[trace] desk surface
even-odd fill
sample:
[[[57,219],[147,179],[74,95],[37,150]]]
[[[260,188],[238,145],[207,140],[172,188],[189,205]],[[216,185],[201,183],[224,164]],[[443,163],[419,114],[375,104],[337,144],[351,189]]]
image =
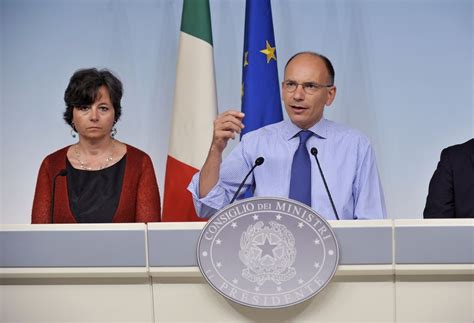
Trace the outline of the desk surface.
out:
[[[0,268],[102,268],[193,267],[197,266],[196,255],[196,244],[205,222],[189,223],[112,224],[0,225]],[[468,265],[474,263],[474,219],[457,219],[455,220],[381,220],[359,221],[330,221],[338,240],[340,251],[340,266],[381,266],[434,264],[439,265]]]

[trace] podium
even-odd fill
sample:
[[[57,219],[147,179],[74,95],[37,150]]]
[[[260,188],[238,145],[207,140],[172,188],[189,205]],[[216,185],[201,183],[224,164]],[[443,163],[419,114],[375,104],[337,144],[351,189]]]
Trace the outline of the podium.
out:
[[[457,220],[404,220],[330,221],[338,240],[340,251],[340,263],[335,277],[325,289],[308,301],[285,309],[254,309],[228,301],[208,286],[197,267],[196,244],[204,223],[97,224],[51,225],[0,225],[0,322],[357,322],[473,322],[474,316],[474,219]]]

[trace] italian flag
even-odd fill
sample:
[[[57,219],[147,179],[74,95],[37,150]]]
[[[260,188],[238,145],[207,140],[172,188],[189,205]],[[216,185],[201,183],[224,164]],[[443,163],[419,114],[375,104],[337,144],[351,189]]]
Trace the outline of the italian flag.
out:
[[[184,0],[181,25],[174,100],[170,142],[166,168],[164,199],[162,221],[203,221],[195,213],[191,194],[187,191],[187,187],[192,177],[203,165],[207,155],[212,138],[213,121],[217,115],[217,106],[214,71],[211,22],[209,0]]]

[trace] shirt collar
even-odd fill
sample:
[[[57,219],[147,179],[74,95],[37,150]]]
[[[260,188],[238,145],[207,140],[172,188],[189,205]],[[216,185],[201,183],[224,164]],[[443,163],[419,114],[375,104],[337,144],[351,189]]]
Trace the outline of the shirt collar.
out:
[[[322,119],[310,128],[308,130],[312,131],[315,135],[323,139],[326,139],[328,135],[329,131],[329,123],[327,119],[323,118]],[[302,129],[300,128],[296,125],[289,119],[284,121],[283,134],[285,139],[289,140],[295,137]]]

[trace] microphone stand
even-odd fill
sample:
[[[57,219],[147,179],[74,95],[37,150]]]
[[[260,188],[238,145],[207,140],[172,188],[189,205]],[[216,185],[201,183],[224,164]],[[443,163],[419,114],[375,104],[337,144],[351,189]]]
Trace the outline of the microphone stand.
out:
[[[318,152],[317,148],[313,147],[310,149],[311,153],[315,158],[319,169],[319,171],[323,180],[324,185],[330,201],[332,207],[337,220],[341,220],[340,219],[337,212],[331,195],[327,184],[322,170],[317,156]]]
[[[234,202],[243,186],[248,177],[253,171],[256,167],[262,165],[264,161],[264,158],[262,157],[258,157],[255,161],[254,165],[252,167],[245,177],[243,181],[241,183],[229,204],[231,204]]]

